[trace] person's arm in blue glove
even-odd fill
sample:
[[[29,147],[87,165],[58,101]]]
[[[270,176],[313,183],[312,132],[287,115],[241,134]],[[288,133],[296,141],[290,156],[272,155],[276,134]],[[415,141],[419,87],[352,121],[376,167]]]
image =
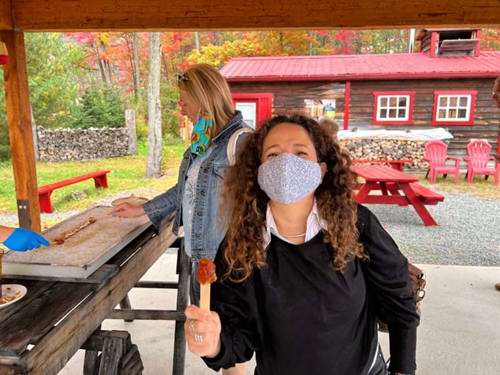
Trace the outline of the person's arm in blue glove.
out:
[[[48,246],[49,242],[41,235],[35,232],[26,229],[20,228],[11,228],[3,226],[0,226],[0,240],[5,246],[11,250],[16,251],[27,251],[32,250],[38,248],[42,246]]]

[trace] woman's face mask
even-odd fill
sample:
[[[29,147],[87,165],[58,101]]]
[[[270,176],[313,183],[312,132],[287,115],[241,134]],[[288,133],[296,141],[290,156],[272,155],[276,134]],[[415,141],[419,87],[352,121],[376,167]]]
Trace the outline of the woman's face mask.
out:
[[[206,152],[210,144],[212,128],[214,124],[213,120],[199,115],[197,120],[193,127],[191,141],[191,151],[193,154],[200,155]]]
[[[261,165],[258,170],[258,182],[263,191],[267,194],[270,199],[285,204],[291,204],[305,197],[315,191],[322,181],[322,173],[320,165],[316,162],[311,160],[307,160],[290,153],[282,153],[277,156],[270,158]]]

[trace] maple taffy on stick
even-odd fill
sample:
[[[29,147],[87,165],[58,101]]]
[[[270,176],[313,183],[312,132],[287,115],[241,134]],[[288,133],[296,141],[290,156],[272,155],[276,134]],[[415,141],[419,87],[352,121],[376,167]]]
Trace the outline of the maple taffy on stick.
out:
[[[197,274],[197,278],[200,285],[200,308],[210,311],[210,285],[217,280],[216,271],[215,265],[212,260],[204,258],[199,261]]]

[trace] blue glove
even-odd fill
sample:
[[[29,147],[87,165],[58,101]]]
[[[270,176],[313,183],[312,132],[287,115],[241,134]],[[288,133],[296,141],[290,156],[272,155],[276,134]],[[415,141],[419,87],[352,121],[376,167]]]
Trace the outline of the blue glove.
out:
[[[4,242],[4,245],[11,250],[16,251],[27,251],[32,250],[38,248],[42,246],[48,246],[49,242],[45,238],[39,234],[35,232],[21,228],[16,228],[11,234]]]

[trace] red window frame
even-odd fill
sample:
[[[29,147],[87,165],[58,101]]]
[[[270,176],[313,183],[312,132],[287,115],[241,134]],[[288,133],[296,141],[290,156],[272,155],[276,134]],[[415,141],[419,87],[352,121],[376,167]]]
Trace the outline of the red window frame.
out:
[[[413,113],[414,109],[415,97],[416,93],[413,91],[374,91],[373,94],[373,103],[372,124],[379,125],[413,125]],[[387,120],[389,119],[379,120],[377,119],[378,109],[378,99],[382,96],[409,96],[408,116],[408,120]]]
[[[477,96],[477,90],[434,90],[434,102],[432,116],[432,125],[437,126],[469,126],[474,125],[475,111],[476,102]],[[440,95],[444,95],[448,96],[452,95],[465,96],[471,96],[469,114],[469,119],[464,121],[456,120],[437,120],[438,108],[438,100]]]
[[[273,101],[273,93],[232,93],[233,103],[235,104],[238,102],[251,102],[256,103],[256,129],[260,128],[264,122],[272,117]]]

